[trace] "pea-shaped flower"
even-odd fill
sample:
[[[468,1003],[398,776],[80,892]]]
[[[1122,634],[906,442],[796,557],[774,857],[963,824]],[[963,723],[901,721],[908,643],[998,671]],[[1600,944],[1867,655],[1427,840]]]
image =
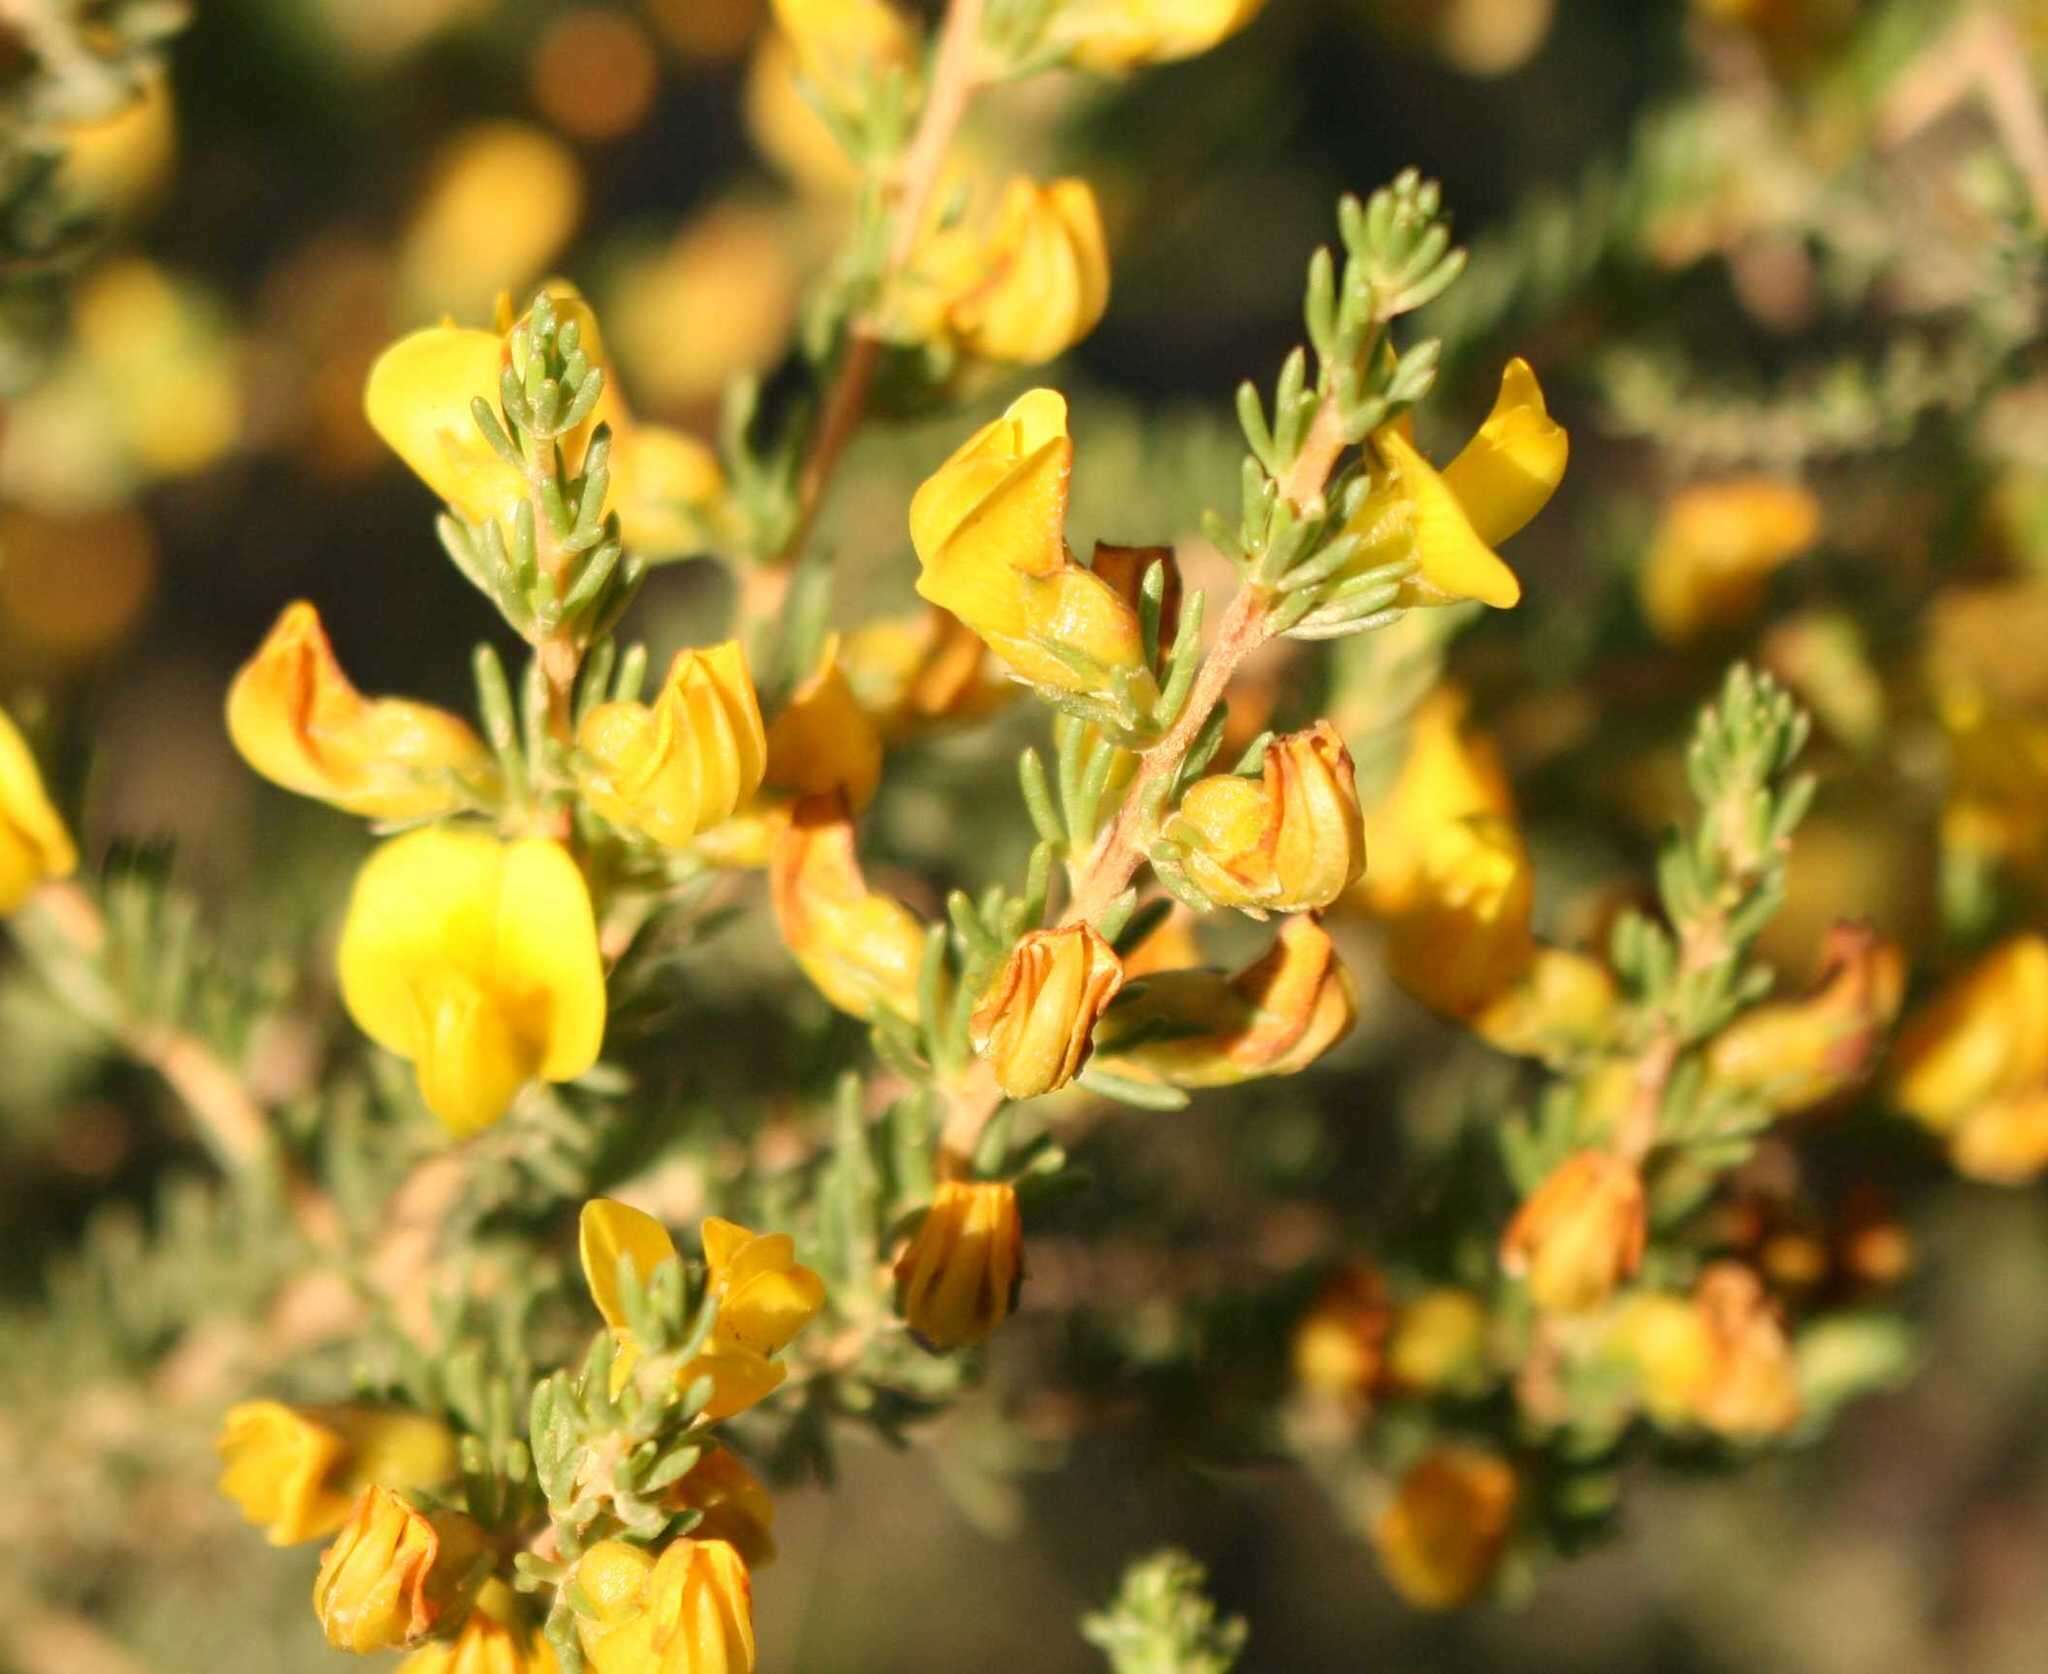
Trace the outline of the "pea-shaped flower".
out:
[[[1363,543],[1352,567],[1360,571],[1409,557],[1417,561],[1419,573],[1402,591],[1408,605],[1450,604],[1470,599],[1503,609],[1517,604],[1522,593],[1519,581],[1494,550],[1538,515],[1562,479],[1568,453],[1567,433],[1549,418],[1540,387],[1528,363],[1518,358],[1508,362],[1494,409],[1468,445],[1441,472],[1425,459],[1411,440],[1405,420],[1384,426],[1371,437],[1372,468],[1368,492],[1345,527]]]
[[[1408,742],[1392,784],[1363,811],[1364,832],[1371,865],[1357,892],[1372,912],[1397,914],[1420,900],[1428,848],[1441,828],[1476,815],[1512,820],[1516,811],[1508,778],[1492,739],[1464,724],[1469,701],[1462,689],[1442,684],[1418,707],[1410,724]]]
[[[984,1341],[1013,1309],[1022,1278],[1022,1227],[1015,1191],[1007,1182],[941,1182],[931,1205],[895,1266],[898,1309],[919,1341],[937,1353]]]
[[[1532,928],[1533,874],[1525,842],[1510,821],[1479,815],[1441,825],[1428,844],[1416,898],[1391,920],[1388,951],[1389,971],[1404,989],[1433,1008],[1452,1017],[1471,1018],[1514,985],[1530,967],[1537,953]]]
[[[1115,950],[1088,924],[1028,932],[1017,942],[969,1019],[975,1048],[987,1058],[1006,1097],[1026,1100],[1064,1087],[1078,1074],[1090,1051],[1094,1027],[1125,981]]]
[[[1513,1467],[1493,1454],[1459,1444],[1434,1448],[1402,1477],[1392,1503],[1373,1524],[1371,1538],[1387,1578],[1409,1603],[1423,1609],[1450,1609],[1470,1601],[1492,1577],[1512,1527],[1520,1489]]]
[[[452,813],[496,792],[497,773],[491,751],[461,718],[430,705],[392,698],[364,698],[340,667],[314,605],[301,601],[288,605],[255,655],[236,675],[227,697],[227,728],[238,751],[259,774],[282,787],[372,819],[417,820]]]
[[[1892,1092],[1898,1106],[1938,1133],[1954,1132],[1976,1111],[1994,1102],[2048,1088],[2048,938],[2029,932],[2008,938],[1947,985],[1905,1024],[1893,1053]]]
[[[1638,1168],[1603,1150],[1576,1152],[1553,1171],[1521,1206],[1505,1231],[1501,1247],[1501,1263],[1508,1275],[1526,1280],[1531,1300],[1547,1312],[1578,1313],[1597,1307],[1640,1265],[1647,1234],[1645,1198]]]
[[[630,701],[601,704],[586,715],[577,732],[579,787],[590,806],[612,823],[666,847],[680,847],[733,815],[760,788],[767,761],[767,738],[745,654],[737,641],[731,641],[706,649],[679,652],[651,705]]]
[[[367,1406],[294,1406],[272,1400],[239,1402],[226,1413],[216,1446],[224,1467],[218,1485],[251,1523],[264,1527],[269,1544],[283,1546],[323,1537],[344,1524],[362,1488],[373,1485],[402,1489],[431,1487],[453,1475],[457,1464],[455,1439],[440,1421],[402,1410]]]
[[[1085,337],[1101,319],[1109,297],[1110,273],[1101,215],[1093,190],[1081,179],[1060,179],[1044,186],[1024,176],[1005,184],[993,216],[982,226],[970,220],[953,223],[928,239],[905,283],[914,317],[922,300],[936,316],[926,328],[944,332],[966,353],[996,362],[1033,366],[1052,360]]]
[[[438,1623],[464,1606],[474,1563],[485,1547],[483,1531],[472,1519],[456,1511],[424,1513],[392,1489],[366,1488],[334,1542],[323,1552],[313,1594],[315,1611],[331,1645],[359,1653],[400,1648],[423,1639]]]
[[[592,1612],[577,1619],[578,1636],[592,1674],[752,1674],[756,1656],[749,1573],[737,1550],[723,1540],[683,1538],[670,1542],[658,1556],[619,1540],[599,1541],[577,1562],[574,1584]]]
[[[1707,1075],[1711,1086],[1749,1091],[1778,1112],[1797,1112],[1818,1105],[1859,1082],[1868,1074],[1903,1001],[1907,973],[1903,949],[1863,925],[1837,924],[1827,936],[1820,979],[1808,995],[1755,1007],[1742,1015],[1712,1041],[1707,1053]]]
[[[1020,677],[1036,685],[1068,693],[1104,693],[1120,670],[1137,690],[1150,690],[1137,614],[1109,584],[1071,558],[1063,536],[1074,447],[1066,429],[1066,402],[1056,391],[1030,390],[969,440],[918,489],[910,508],[910,530],[920,566],[917,591],[966,622]]]
[[[0,710],[0,916],[18,909],[34,889],[45,880],[69,875],[77,865],[77,852],[67,829],[48,799],[39,770],[26,743],[4,710]]]
[[[343,930],[339,959],[342,996],[352,1018],[374,1041],[414,1063],[424,1101],[452,1132],[466,1135],[499,1120],[526,1081],[571,1081],[596,1063],[606,1017],[605,981],[592,906],[585,881],[565,848],[543,838],[505,842],[479,829],[427,828],[392,839],[375,850],[358,877]]]
[[[926,928],[898,901],[868,888],[858,862],[852,825],[843,794],[801,800],[776,838],[770,861],[770,898],[780,936],[806,976],[834,1007],[866,1020],[885,1010],[908,1021],[919,1014],[918,988]]]
[[[1352,758],[1332,726],[1321,720],[1309,729],[1272,740],[1265,751],[1259,778],[1223,773],[1198,780],[1185,794],[1164,833],[1182,851],[1177,860],[1192,884],[1219,905],[1238,908],[1254,915],[1315,910],[1330,904],[1365,870],[1366,852]]]
[[[1066,46],[1068,59],[1079,67],[1107,73],[1119,73],[1147,65],[1181,60],[1204,53],[1246,26],[1262,10],[1266,0],[1069,0],[1056,11],[1053,24],[1054,38]]]

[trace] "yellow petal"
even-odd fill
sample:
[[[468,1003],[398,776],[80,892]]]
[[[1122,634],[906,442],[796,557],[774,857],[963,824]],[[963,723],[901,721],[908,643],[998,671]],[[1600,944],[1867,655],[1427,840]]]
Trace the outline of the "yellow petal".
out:
[[[468,1135],[490,1125],[507,1109],[515,1095],[540,1067],[533,1043],[523,1040],[494,998],[475,983],[456,973],[422,994],[416,1061],[421,1094],[429,1109],[456,1135]]]
[[[618,1287],[620,1257],[627,1257],[644,1283],[662,1262],[675,1258],[677,1251],[665,1228],[652,1217],[619,1201],[600,1198],[585,1203],[579,1219],[579,1255],[591,1299],[608,1325],[616,1331],[627,1327]]]
[[[944,605],[936,591],[947,591],[954,583],[931,574],[955,540],[972,546],[982,555],[1027,574],[1049,575],[1065,562],[1063,534],[1072,455],[1063,396],[1051,389],[1034,389],[1014,401],[1003,416],[972,436],[914,495],[909,515],[913,544],[926,575],[919,579],[920,593]]]
[[[70,875],[77,865],[77,853],[68,831],[48,799],[39,770],[26,743],[4,710],[0,710],[0,916],[16,910],[42,880]]]
[[[445,969],[471,974],[489,969],[499,903],[500,844],[482,830],[429,827],[389,841],[374,851],[357,879],[341,943],[339,961],[343,999],[355,1023],[378,1044],[409,1058],[419,1051],[422,1017],[415,990],[419,974]]]
[[[1518,356],[1507,362],[1494,408],[1470,442],[1443,470],[1442,478],[1466,514],[1480,543],[1493,548],[1517,533],[1543,509],[1563,478],[1569,450],[1566,430],[1549,418],[1542,391],[1529,364]]]
[[[1374,438],[1383,457],[1398,475],[1400,490],[1412,520],[1414,553],[1419,565],[1417,583],[1423,602],[1449,603],[1472,598],[1500,609],[1514,606],[1522,596],[1518,579],[1477,533],[1458,498],[1440,474],[1417,451],[1398,428],[1387,427]]]
[[[763,1355],[774,1355],[790,1342],[817,1313],[825,1301],[822,1280],[809,1269],[793,1265],[787,1269],[757,1273],[728,1292],[719,1309],[718,1333],[721,1340],[736,1343]]]
[[[475,523],[510,519],[527,492],[523,477],[493,451],[477,427],[470,406],[476,397],[497,406],[503,343],[494,333],[441,325],[410,334],[388,348],[373,365],[366,386],[365,411],[372,426],[424,483],[464,518]]]
[[[612,448],[610,506],[618,513],[624,542],[632,552],[649,557],[671,557],[699,551],[705,542],[699,518],[692,514],[709,506],[723,489],[723,480],[715,454],[707,446],[681,431],[659,425],[635,424],[615,436]]]
[[[500,888],[496,971],[499,985],[516,993],[523,989],[546,995],[540,1076],[553,1082],[574,1079],[594,1065],[601,1047],[606,1010],[603,964],[588,889],[573,860],[561,845],[542,839],[526,839],[508,845]]]

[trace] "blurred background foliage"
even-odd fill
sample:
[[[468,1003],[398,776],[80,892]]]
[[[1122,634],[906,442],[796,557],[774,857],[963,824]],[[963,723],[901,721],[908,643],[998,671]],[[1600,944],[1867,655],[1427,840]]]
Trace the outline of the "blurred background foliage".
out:
[[[1759,655],[1818,712],[1822,790],[1764,952],[1798,986],[1836,915],[1868,915],[1937,972],[1996,930],[2039,920],[2048,768],[2000,800],[1997,845],[1956,844],[1940,670],[1958,666],[2024,714],[2048,708],[2039,650],[2048,567],[2048,389],[2040,366],[2042,130],[2048,7],[1873,0],[1274,0],[1254,27],[1211,55],[1123,83],[1040,78],[988,99],[968,137],[1095,182],[1116,262],[1108,317],[1058,375],[1075,404],[1075,539],[1175,539],[1199,582],[1201,511],[1230,500],[1241,450],[1227,396],[1297,340],[1301,272],[1338,194],[1418,165],[1442,180],[1473,269],[1429,317],[1450,371],[1429,423],[1479,415],[1505,352],[1531,358],[1574,442],[1559,506],[1515,548],[1528,602],[1460,639],[1455,664],[1508,757],[1538,856],[1540,927],[1580,941],[1634,888],[1683,794],[1679,749],[1732,651]],[[60,225],[7,158],[8,289],[0,347],[0,698],[41,738],[92,854],[140,833],[174,851],[183,896],[138,905],[137,946],[180,949],[180,1005],[268,1019],[248,1062],[287,1110],[329,1050],[332,916],[365,844],[354,825],[264,786],[233,757],[219,721],[224,682],[289,597],[315,599],[360,685],[456,703],[483,613],[433,543],[429,497],[374,440],[360,408],[368,362],[395,334],[565,271],[596,300],[636,409],[709,435],[726,379],[778,365],[847,210],[753,0],[205,0],[175,34],[173,8],[125,7],[140,96],[38,78],[36,28],[66,6],[0,0],[8,122],[62,140]],[[2048,1265],[2040,1192],[1955,1183],[1925,1140],[1871,1115],[1826,1136],[1821,1166],[1912,1198],[1913,1381],[1853,1406],[1826,1442],[1726,1475],[1705,1459],[1633,1483],[1618,1539],[1533,1581],[1523,1608],[1426,1619],[1396,1602],[1333,1502],[1237,1416],[1284,1377],[1287,1318],[1251,1309],[1408,1216],[1414,1180],[1520,1097],[1514,1070],[1398,994],[1364,959],[1363,1024],[1330,1074],[1092,1128],[1076,1148],[1095,1185],[1033,1222],[1031,1283],[983,1383],[907,1451],[848,1445],[837,1484],[784,1498],[780,1564],[758,1582],[766,1668],[1100,1667],[1073,1624],[1162,1538],[1200,1554],[1220,1603],[1253,1623],[1243,1668],[2034,1670],[2048,1641],[2048,1323],[2033,1299]],[[0,967],[0,1466],[16,1497],[0,1537],[0,1664],[26,1673],[340,1668],[303,1605],[311,1562],[258,1552],[213,1491],[209,1436],[234,1362],[290,1256],[280,1208],[194,1194],[211,1165],[165,1093],[11,967]],[[691,952],[694,1010],[659,1046],[689,1109],[626,1143],[645,1157],[693,1124],[753,1144],[786,1101],[815,1096],[844,1032],[807,996],[790,1023],[778,949],[737,929]],[[872,832],[888,887],[935,914],[938,888],[1017,874],[1027,843],[1007,767],[1030,716],[907,756]],[[1664,504],[1695,477],[1750,469],[1801,476],[1825,508],[1812,550],[1730,611],[1639,603]],[[903,507],[967,422],[958,415],[866,431],[821,527],[848,620],[912,604]],[[639,604],[638,633],[660,649],[714,638],[731,605],[718,565],[661,569]],[[1274,673],[1277,713],[1305,717],[1320,694],[1295,666]]]

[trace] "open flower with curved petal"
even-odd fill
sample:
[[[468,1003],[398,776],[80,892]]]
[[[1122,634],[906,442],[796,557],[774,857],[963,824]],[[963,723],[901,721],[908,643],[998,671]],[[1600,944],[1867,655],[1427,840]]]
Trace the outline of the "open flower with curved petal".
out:
[[[77,852],[67,828],[50,802],[39,771],[25,740],[4,710],[0,710],[0,915],[11,913],[45,880],[67,876],[77,867]]]
[[[903,287],[908,296],[906,325],[919,336],[949,336],[964,352],[991,361],[1031,366],[1052,360],[1092,332],[1108,306],[1110,271],[1100,210],[1093,190],[1084,179],[1064,178],[1044,185],[1020,175],[1006,182],[987,220],[956,219],[929,236],[914,257]]]
[[[224,1466],[218,1485],[250,1522],[264,1527],[269,1544],[283,1546],[320,1538],[346,1522],[360,1490],[372,1484],[399,1489],[432,1487],[453,1475],[458,1464],[455,1437],[441,1421],[398,1409],[367,1406],[296,1406],[272,1400],[240,1401],[226,1413],[215,1445]]]

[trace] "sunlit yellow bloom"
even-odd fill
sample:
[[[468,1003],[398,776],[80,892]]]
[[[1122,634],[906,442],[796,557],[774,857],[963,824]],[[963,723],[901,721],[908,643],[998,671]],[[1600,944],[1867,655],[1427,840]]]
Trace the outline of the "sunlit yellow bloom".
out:
[[[1588,954],[1540,944],[1517,980],[1488,999],[1470,1020],[1473,1030],[1496,1048],[1517,1055],[1548,1059],[1598,1045],[1608,1037],[1619,998],[1614,978],[1604,963]]]
[[[756,1656],[749,1572],[739,1553],[724,1540],[683,1538],[670,1542],[657,1557],[619,1541],[602,1541],[585,1552],[574,1573],[578,1588],[595,1612],[578,1620],[578,1634],[592,1674],[752,1674]]]
[[[918,36],[904,15],[884,0],[772,0],[776,22],[795,50],[799,73],[828,107],[843,115],[859,113],[864,85],[893,68],[908,75],[917,63]]]
[[[1041,389],[1025,393],[998,419],[975,434],[918,489],[910,508],[910,529],[921,568],[917,591],[970,625],[1021,678],[1051,689],[1078,693],[1107,691],[1113,673],[1125,671],[1144,692],[1151,688],[1137,615],[1115,590],[1068,555],[1063,534],[1073,453],[1066,427],[1066,402],[1057,392]]]
[[[1938,1133],[1953,1132],[1975,1111],[1988,1103],[2048,1088],[2048,938],[2030,932],[2009,938],[1945,987],[1905,1024],[1893,1053],[1892,1092],[1898,1106]]]
[[[745,653],[736,640],[708,648],[679,652],[651,705],[629,700],[598,705],[578,728],[579,786],[590,807],[615,824],[664,846],[678,848],[735,813],[760,788],[767,763],[767,738]]]
[[[948,1181],[939,1183],[933,1202],[895,1266],[897,1308],[919,1341],[936,1352],[983,1342],[1013,1309],[1023,1276],[1021,1219],[1014,1189],[1008,1183]]]
[[[905,285],[913,297],[909,312],[929,332],[942,329],[968,354],[1003,363],[1035,365],[1050,361],[1084,338],[1100,320],[1109,300],[1110,272],[1101,215],[1093,190],[1083,179],[1062,179],[1043,186],[1021,175],[1006,183],[993,216],[984,225],[972,220],[955,222],[932,235],[915,258]]]
[[[1255,963],[1233,976],[1207,969],[1154,970],[1107,1026],[1099,1061],[1106,1071],[1193,1088],[1296,1073],[1314,1063],[1348,1033],[1356,1019],[1357,989],[1327,933],[1312,918],[1286,918],[1272,947]],[[1135,1044],[1123,1049],[1117,1040],[1133,1037]]]
[[[49,800],[36,762],[20,732],[5,711],[0,709],[0,916],[18,909],[36,887],[48,879],[68,876],[77,866],[77,852],[66,827]]]
[[[605,981],[589,891],[567,849],[544,838],[506,842],[474,829],[430,827],[392,839],[374,851],[358,877],[343,930],[339,959],[342,996],[352,1018],[376,1043],[415,1063],[424,1102],[455,1134],[467,1134],[496,1121],[528,1080],[571,1081],[593,1066],[601,1046],[606,1013]]]
[[[901,903],[867,888],[857,860],[852,825],[842,796],[806,798],[793,809],[790,822],[776,838],[770,865],[771,899],[780,935],[804,973],[832,1005],[856,1017],[871,1019],[881,1009],[914,1021],[919,1011],[918,984],[925,939],[924,925]]]
[[[1123,970],[1112,948],[1089,924],[1078,924],[1055,929],[1030,931],[1017,942],[971,1016],[970,1025],[976,1049],[988,1059],[1005,1094],[1012,1099],[1032,1098],[1065,1086],[1078,1074],[1090,1051],[1094,1027],[1123,984]]]
[[[240,1402],[226,1413],[215,1447],[223,1462],[219,1491],[237,1503],[247,1521],[264,1528],[270,1545],[285,1546],[329,1535],[346,1521],[360,1491],[371,1484],[396,1489],[427,1488],[453,1475],[457,1462],[455,1438],[440,1421],[404,1411],[363,1406],[294,1406],[270,1400]]]
[[[1327,906],[1359,877],[1366,864],[1366,848],[1351,756],[1328,721],[1318,721],[1310,729],[1273,739],[1265,751],[1259,778],[1223,773],[1200,779],[1186,791],[1164,834],[1185,851],[1182,861],[1190,881],[1213,901],[1254,913],[1307,911]]]
[[[464,1588],[474,1584],[470,1573],[486,1542],[482,1528],[460,1512],[423,1513],[390,1488],[365,1488],[334,1542],[323,1553],[313,1592],[314,1608],[329,1642],[338,1648],[364,1653],[413,1645],[464,1603]]]
[[[1474,1390],[1484,1379],[1487,1324],[1485,1305],[1470,1291],[1448,1286],[1433,1288],[1398,1310],[1386,1351],[1386,1375],[1400,1389],[1425,1392]]]
[[[933,726],[978,719],[1005,705],[1017,692],[1017,685],[1004,679],[979,636],[950,612],[930,605],[914,616],[878,619],[853,630],[845,638],[839,660],[862,707],[874,716],[885,740],[897,740]]]
[[[463,720],[443,710],[404,699],[362,697],[340,666],[314,605],[301,601],[288,605],[255,655],[239,671],[229,690],[226,711],[228,731],[238,751],[259,774],[285,788],[373,819],[416,820],[452,813],[495,792],[498,776],[490,750]]]
[[[573,150],[542,128],[513,121],[488,121],[462,128],[440,146],[431,161],[426,189],[410,214],[396,252],[399,282],[421,316],[478,314],[488,309],[499,292],[531,284],[573,232],[585,201],[582,174]]]
[[[669,1503],[699,1511],[700,1519],[690,1531],[694,1539],[722,1539],[734,1546],[751,1570],[772,1562],[777,1553],[772,1531],[776,1509],[768,1491],[736,1455],[723,1447],[709,1446],[700,1459],[668,1492]]]
[[[1404,989],[1435,1009],[1453,1017],[1472,1017],[1504,994],[1529,971],[1537,951],[1531,927],[1533,874],[1526,846],[1513,824],[1497,817],[1477,816],[1440,826],[1426,845],[1419,898],[1390,922],[1388,970]]]
[[[1710,630],[1737,626],[1755,613],[1772,573],[1810,548],[1820,531],[1820,507],[1812,492],[1800,485],[1762,476],[1748,476],[1691,486],[1675,494],[1664,508],[1640,578],[1644,612],[1660,637],[1671,643],[1685,643]]]
[[[1706,1059],[1710,1084],[1754,1092],[1779,1113],[1806,1110],[1859,1083],[1871,1068],[1903,1001],[1907,974],[1903,950],[1863,925],[1836,925],[1823,948],[1821,977],[1806,997],[1759,1006],[1743,1014],[1711,1042]]]
[[[1636,1167],[1606,1152],[1588,1149],[1574,1154],[1552,1172],[1523,1203],[1504,1234],[1499,1258],[1508,1275],[1526,1280],[1531,1299],[1543,1310],[1566,1313],[1584,1312],[1599,1305],[1640,1263],[1648,1231],[1642,1180]]]
[[[1310,1306],[1295,1325],[1289,1348],[1293,1377],[1305,1390],[1355,1406],[1364,1404],[1378,1386],[1384,1366],[1385,1346],[1394,1318],[1384,1279],[1376,1270],[1357,1262],[1340,1267],[1322,1284]]]
[[[1358,571],[1411,557],[1419,566],[1417,577],[1403,589],[1403,602],[1412,605],[1448,604],[1470,599],[1501,608],[1514,606],[1522,595],[1519,581],[1494,550],[1540,513],[1563,477],[1568,451],[1567,432],[1549,418],[1540,387],[1530,366],[1518,357],[1507,364],[1494,408],[1468,445],[1440,472],[1418,453],[1403,422],[1384,426],[1371,437],[1373,464],[1369,491],[1345,528],[1362,540],[1362,550],[1351,566]]]
[[[1775,1308],[1756,1273],[1738,1263],[1721,1260],[1708,1267],[1697,1284],[1693,1303],[1705,1328],[1709,1350],[1707,1370],[1692,1401],[1693,1416],[1707,1428],[1734,1439],[1779,1435],[1797,1423],[1803,1407],[1795,1358]]]
[[[1436,1447],[1402,1477],[1394,1501],[1372,1525],[1372,1540],[1387,1578],[1410,1604],[1427,1609],[1451,1609],[1474,1598],[1491,1577],[1512,1527],[1519,1491],[1514,1468],[1497,1456],[1468,1447],[1452,1445]]]
[[[766,733],[766,781],[771,787],[804,796],[843,791],[851,808],[857,811],[871,800],[882,773],[882,739],[873,721],[858,702],[839,660],[838,637],[829,637],[818,667],[797,687]]]
[[[786,1235],[758,1235],[730,1221],[708,1216],[700,1228],[711,1293],[716,1300],[716,1322],[703,1350],[679,1369],[676,1382],[684,1391],[700,1379],[710,1378],[714,1390],[703,1411],[712,1420],[728,1417],[762,1399],[780,1385],[786,1370],[773,1359],[815,1315],[825,1300],[819,1276],[795,1260],[793,1241]],[[674,1244],[659,1221],[614,1199],[596,1199],[584,1205],[579,1227],[581,1262],[594,1303],[620,1343],[613,1381],[622,1388],[638,1355],[619,1289],[620,1260],[626,1258],[644,1283],[662,1262],[677,1258]]]
[[[1069,0],[1056,11],[1053,26],[1054,38],[1065,46],[1071,63],[1103,73],[1121,73],[1144,65],[1171,62],[1199,55],[1241,30],[1262,10],[1266,0]]]
[[[1478,815],[1514,820],[1514,799],[1497,749],[1489,736],[1464,726],[1469,699],[1461,689],[1445,684],[1434,689],[1415,712],[1405,753],[1393,785],[1362,813],[1370,865],[1357,894],[1372,911],[1386,916],[1405,911],[1421,899],[1427,852],[1440,829]]]
[[[410,1654],[397,1667],[396,1674],[557,1674],[559,1664],[552,1647],[525,1617],[523,1607],[507,1584],[492,1578],[479,1591],[476,1603],[453,1640],[431,1642]]]

